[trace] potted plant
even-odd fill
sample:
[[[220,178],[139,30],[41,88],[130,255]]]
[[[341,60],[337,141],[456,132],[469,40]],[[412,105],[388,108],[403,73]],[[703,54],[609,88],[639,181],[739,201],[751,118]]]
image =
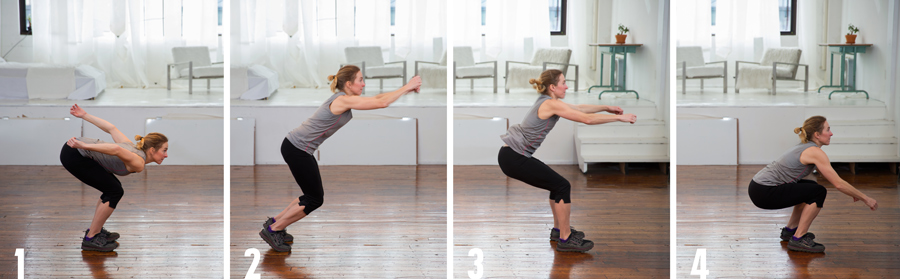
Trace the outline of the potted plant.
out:
[[[630,30],[628,28],[621,24],[620,23],[618,27],[619,33],[615,35],[617,44],[624,44],[627,36],[627,34]]]
[[[846,36],[845,34],[846,42],[848,44],[855,44],[856,39],[857,35],[855,34],[859,32],[859,30],[857,27],[852,24],[850,24],[848,28],[849,32]]]

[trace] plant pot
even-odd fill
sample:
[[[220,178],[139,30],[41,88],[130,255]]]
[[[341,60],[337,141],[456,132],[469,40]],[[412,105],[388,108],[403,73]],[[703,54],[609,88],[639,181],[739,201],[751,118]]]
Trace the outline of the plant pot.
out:
[[[619,44],[624,44],[626,39],[627,35],[624,35],[618,34],[614,36],[616,37],[616,43]]]
[[[845,35],[847,45],[848,44],[855,44],[856,39],[857,35],[851,35],[847,34],[849,35]]]

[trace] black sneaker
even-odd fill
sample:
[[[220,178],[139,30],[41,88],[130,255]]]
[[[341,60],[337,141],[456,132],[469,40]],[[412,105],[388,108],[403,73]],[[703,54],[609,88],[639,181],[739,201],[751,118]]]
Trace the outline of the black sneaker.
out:
[[[785,228],[787,227],[783,227],[781,231],[781,236],[780,236],[782,241],[789,241],[791,240],[794,233],[794,232],[789,231]],[[815,235],[812,233],[809,232],[806,234],[810,236],[810,238],[815,239]]]
[[[102,235],[99,233],[89,240],[86,239],[86,234],[82,242],[82,250],[89,251],[95,251],[108,252],[112,251],[120,245],[118,243],[113,241],[109,241]]]
[[[282,233],[277,231],[275,232],[270,232],[267,228],[263,228],[259,233],[260,237],[276,251],[281,252],[291,252],[291,246],[285,243],[283,237]]]
[[[559,239],[560,231],[555,230],[551,228],[550,240],[554,241],[558,241]],[[570,231],[571,235],[575,235],[580,237],[582,238],[585,236],[583,232],[575,230],[574,227],[570,227]]]
[[[796,251],[814,253],[823,253],[825,249],[824,245],[814,242],[812,236],[811,238],[809,232],[802,237],[798,240],[790,240],[787,247],[791,250]]]
[[[96,235],[102,235],[106,238],[108,242],[112,242],[117,240],[120,236],[120,234],[115,232],[110,232],[106,230],[104,229],[106,228],[101,228],[101,232]],[[86,236],[89,231],[89,229],[84,232]]]
[[[592,241],[583,239],[583,236],[579,236],[572,234],[565,243],[558,239],[556,250],[562,252],[585,252],[591,250],[595,244]]]
[[[282,234],[285,243],[293,243],[293,239],[294,240],[292,235],[286,232],[286,229],[280,231],[283,235]],[[263,228],[267,228],[273,224],[275,223],[274,218],[270,217],[269,217],[264,224]]]

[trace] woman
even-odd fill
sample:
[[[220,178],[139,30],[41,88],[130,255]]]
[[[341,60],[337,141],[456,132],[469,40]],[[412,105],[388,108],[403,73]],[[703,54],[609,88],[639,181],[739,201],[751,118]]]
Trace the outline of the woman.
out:
[[[593,246],[593,242],[584,239],[584,233],[569,227],[570,206],[570,185],[568,181],[532,155],[540,145],[560,117],[574,121],[591,125],[601,124],[618,121],[633,123],[637,120],[634,114],[624,114],[622,109],[615,106],[593,105],[573,105],[562,102],[568,88],[565,82],[565,78],[561,71],[553,69],[542,72],[538,81],[534,78],[529,81],[541,95],[526,115],[521,124],[511,126],[506,134],[500,137],[506,144],[500,150],[498,157],[499,166],[506,176],[525,182],[530,185],[550,191],[549,202],[554,218],[554,227],[551,231],[550,239],[558,242],[557,251],[589,251]],[[616,115],[594,114],[602,111],[605,111]]]
[[[76,104],[71,107],[70,112],[73,116],[84,119],[112,136],[114,143],[107,143],[100,140],[80,137],[71,137],[62,148],[60,156],[61,163],[73,175],[84,183],[102,192],[101,196],[97,203],[94,216],[89,229],[85,233],[82,244],[82,250],[103,251],[111,251],[119,246],[115,240],[119,238],[119,234],[105,230],[103,226],[112,213],[123,196],[123,187],[115,175],[123,176],[142,171],[145,164],[152,162],[159,164],[167,157],[168,141],[166,137],[159,133],[150,133],[143,137],[135,135],[136,145],[112,124],[98,117],[88,114]]]
[[[801,143],[793,147],[756,174],[751,181],[748,190],[750,198],[757,207],[764,209],[781,209],[793,206],[793,212],[788,223],[781,231],[781,241],[788,241],[789,250],[818,253],[825,251],[824,245],[814,242],[815,235],[807,231],[823,206],[827,192],[824,186],[818,184],[813,176],[803,180],[816,169],[841,192],[854,198],[854,202],[862,200],[873,212],[878,206],[877,201],[867,196],[839,177],[832,167],[827,156],[821,147],[829,144],[833,134],[826,119],[821,116],[813,116],[806,120],[802,127],[794,128],[794,132],[800,136]],[[814,202],[817,206],[811,206]]]
[[[332,81],[331,89],[334,94],[328,99],[300,126],[289,133],[282,143],[281,152],[291,172],[304,194],[295,199],[280,213],[273,218],[267,218],[259,235],[275,250],[281,252],[289,252],[294,238],[285,231],[286,227],[308,215],[322,205],[324,192],[318,166],[313,154],[320,144],[352,119],[352,110],[369,110],[385,108],[402,96],[413,91],[418,92],[421,82],[420,77],[415,76],[406,85],[395,91],[370,97],[361,97],[365,82],[358,66],[349,65],[341,68],[336,75],[328,76],[328,80]]]

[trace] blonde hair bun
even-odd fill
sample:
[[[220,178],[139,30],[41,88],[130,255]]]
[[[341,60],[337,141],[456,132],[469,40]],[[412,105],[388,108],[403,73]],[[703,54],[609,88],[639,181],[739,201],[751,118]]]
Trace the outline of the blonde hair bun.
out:
[[[335,77],[334,75],[329,75],[328,77],[327,75],[327,80],[329,81],[333,81]]]

